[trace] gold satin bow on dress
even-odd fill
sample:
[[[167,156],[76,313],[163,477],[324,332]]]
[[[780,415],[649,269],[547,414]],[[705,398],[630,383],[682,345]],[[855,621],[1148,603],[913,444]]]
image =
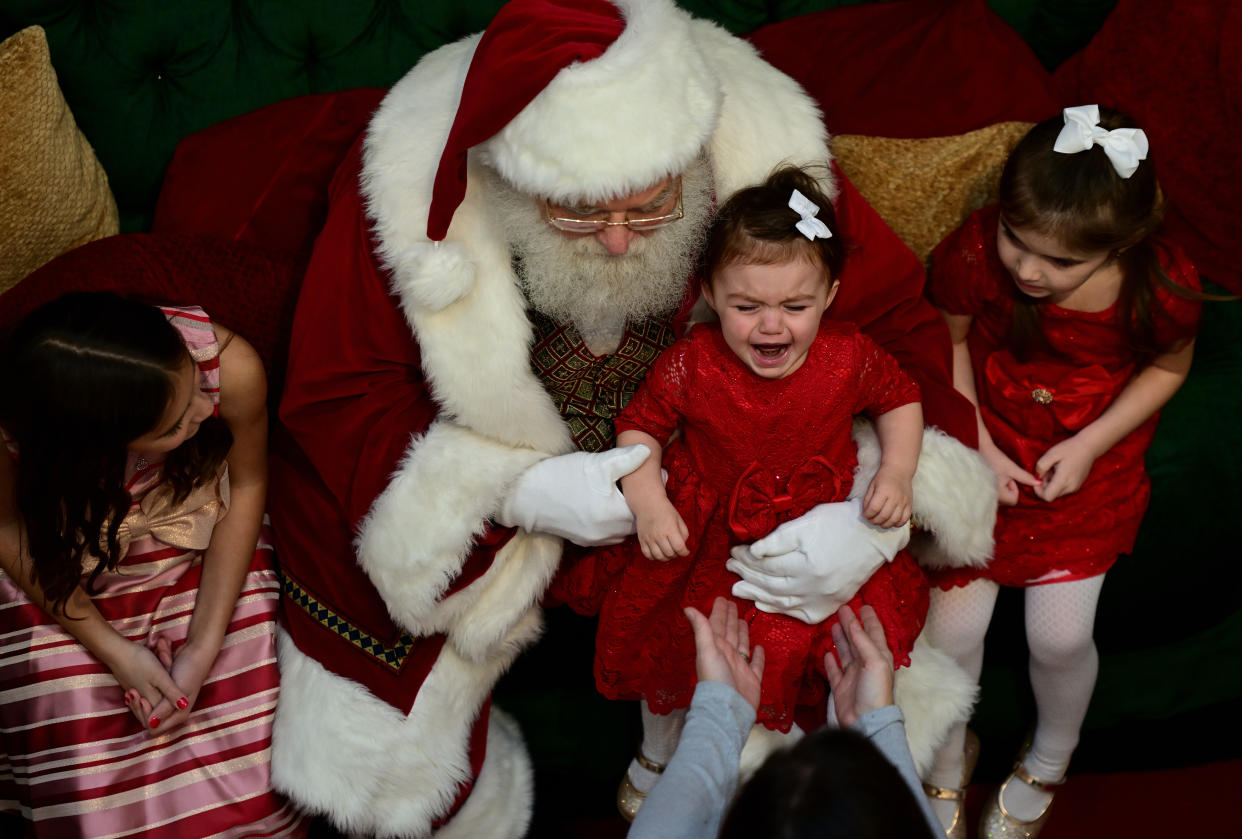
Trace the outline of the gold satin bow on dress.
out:
[[[230,494],[227,467],[226,463],[221,468],[217,481],[212,481],[194,488],[185,499],[174,507],[172,503],[172,487],[166,480],[145,494],[138,507],[128,513],[119,526],[117,535],[121,557],[125,556],[131,543],[148,535],[169,546],[189,550],[204,550],[208,547],[215,525],[228,511]]]

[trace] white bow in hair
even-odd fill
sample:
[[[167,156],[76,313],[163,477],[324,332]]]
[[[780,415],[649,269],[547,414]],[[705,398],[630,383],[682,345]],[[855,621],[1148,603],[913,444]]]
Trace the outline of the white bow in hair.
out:
[[[827,239],[832,237],[832,232],[822,221],[816,218],[820,208],[796,189],[794,189],[787,205],[800,215],[802,219],[794,226],[809,240],[813,241],[817,238]]]
[[[1054,144],[1054,151],[1069,154],[1085,151],[1097,144],[1101,146],[1120,177],[1129,178],[1138,167],[1140,161],[1145,160],[1149,148],[1148,139],[1141,128],[1120,128],[1109,131],[1099,126],[1100,119],[1098,106],[1093,104],[1066,108],[1063,112],[1065,124]]]

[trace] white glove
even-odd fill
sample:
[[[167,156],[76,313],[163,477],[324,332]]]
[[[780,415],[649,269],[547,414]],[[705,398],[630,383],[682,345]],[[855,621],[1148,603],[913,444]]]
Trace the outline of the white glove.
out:
[[[651,455],[648,446],[638,444],[601,453],[576,452],[546,459],[529,468],[519,477],[495,519],[504,526],[518,526],[530,532],[542,532],[562,537],[578,545],[591,546],[614,544],[635,533],[634,517],[616,483],[622,477],[632,472]]]
[[[909,525],[886,529],[873,526],[862,517],[860,501],[856,500],[818,505],[799,518],[779,526],[768,535],[748,546],[735,546],[725,567],[743,578],[731,588],[734,596],[752,600],[761,611],[785,614],[811,624],[823,621],[854,596],[860,587],[883,563],[891,560],[909,541]]]

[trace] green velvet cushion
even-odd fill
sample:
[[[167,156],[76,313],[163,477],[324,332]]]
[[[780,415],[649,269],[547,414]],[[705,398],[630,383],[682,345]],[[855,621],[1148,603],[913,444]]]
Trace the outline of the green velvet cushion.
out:
[[[107,172],[120,210],[122,231],[148,230],[165,168],[182,136],[288,97],[360,87],[390,87],[427,51],[484,28],[503,0],[240,0],[231,3],[220,0],[115,0],[107,3],[55,0],[8,0],[0,6],[0,39],[33,23],[46,28],[54,65],[71,110]],[[869,0],[680,0],[682,6],[739,34],[798,15]],[[1066,4],[1052,0],[989,0],[991,5],[1044,55],[1038,40],[1049,29],[1028,24],[1039,14],[1062,20],[1054,11]],[[1100,21],[1094,17],[1067,23],[1073,43],[1085,43]],[[1093,0],[1092,7],[1111,6],[1112,0]]]
[[[227,3],[216,0],[125,0],[108,4],[45,2],[6,3],[0,34],[35,22],[44,26],[67,102],[108,173],[121,212],[122,230],[147,229],[166,167],[179,140],[187,134],[276,101],[300,95],[362,87],[389,87],[427,51],[485,26],[501,4],[500,0],[460,0],[450,3],[403,0],[396,2],[336,2],[332,0],[289,0]]]

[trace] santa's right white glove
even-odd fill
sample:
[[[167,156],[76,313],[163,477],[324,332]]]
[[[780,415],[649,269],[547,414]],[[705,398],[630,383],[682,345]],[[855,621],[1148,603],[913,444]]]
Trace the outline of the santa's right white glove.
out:
[[[802,516],[779,526],[768,535],[750,545],[733,547],[726,567],[743,578],[731,588],[734,596],[752,600],[761,611],[786,614],[809,624],[819,623],[833,614],[854,596],[863,583],[885,562],[890,561],[909,541],[909,525],[887,529],[873,526],[862,517],[860,501],[855,500],[817,505]]]
[[[647,446],[638,444],[600,453],[576,452],[542,460],[521,474],[496,517],[500,524],[555,535],[582,546],[614,545],[635,532],[634,517],[617,485],[619,479],[635,470],[651,453]]]

